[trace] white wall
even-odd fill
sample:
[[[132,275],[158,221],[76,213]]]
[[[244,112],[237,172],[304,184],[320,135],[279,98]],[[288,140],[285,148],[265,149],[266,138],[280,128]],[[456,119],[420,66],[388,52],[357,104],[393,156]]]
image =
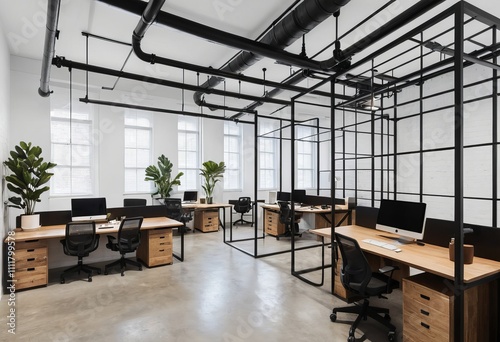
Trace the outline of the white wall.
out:
[[[9,144],[9,125],[10,103],[10,53],[1,25],[0,26],[0,109],[0,160],[2,162],[8,158]],[[1,189],[2,197],[0,203],[0,228],[2,240],[4,239],[9,228],[8,221],[8,211],[4,203],[7,198],[7,191],[4,179],[5,169],[2,164],[0,168]],[[3,251],[0,255],[0,265],[3,265]],[[0,284],[3,284],[3,272],[0,272]]]

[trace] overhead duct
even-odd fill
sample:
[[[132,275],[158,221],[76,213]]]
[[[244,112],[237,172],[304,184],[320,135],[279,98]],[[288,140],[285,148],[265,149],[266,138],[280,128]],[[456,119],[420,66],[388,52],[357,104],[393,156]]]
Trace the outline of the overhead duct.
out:
[[[55,42],[57,38],[57,30],[60,8],[60,0],[49,0],[47,6],[47,11],[46,30],[42,63],[40,85],[38,92],[41,97],[48,97],[51,92],[49,88],[50,76],[50,70],[53,58],[55,54]]]
[[[346,4],[351,0],[305,0],[279,22],[267,33],[260,39],[260,42],[274,46],[283,49],[290,45],[305,34],[310,31]],[[262,58],[252,52],[242,51],[221,70],[237,73],[244,71]],[[211,88],[217,86],[223,79],[213,76],[200,86],[206,88]],[[204,93],[200,92],[196,92],[193,96],[194,102],[199,105],[202,105],[204,100],[202,98]],[[296,82],[284,82],[290,85],[296,84]],[[270,97],[273,95],[269,94],[266,96]]]
[[[143,16],[141,20],[134,31],[133,39],[135,47],[140,46],[140,42],[148,27],[155,21],[159,24],[165,25],[206,39],[243,50],[229,63],[219,71],[237,74],[255,63],[263,57],[269,57],[288,64],[296,65],[305,69],[320,70],[325,61],[319,62],[286,52],[283,49],[305,34],[351,0],[305,0],[284,18],[257,42],[225,32],[161,11],[164,0],[152,0],[146,5],[143,1],[132,0],[125,2],[117,0],[100,0],[100,1]],[[205,88],[212,88],[221,83],[224,78],[213,76],[201,86]],[[148,57],[150,63],[157,63],[156,56],[143,56],[139,51],[138,58]],[[196,92],[194,97],[195,102],[200,105],[203,92]],[[158,57],[158,63],[165,59]],[[334,56],[336,62],[338,56]]]
[[[367,48],[373,44],[379,41],[428,11],[444,1],[445,0],[420,0],[418,3],[409,8],[392,20],[382,26],[354,44],[344,50],[343,49],[344,60],[349,59],[355,54]],[[299,71],[285,83],[292,85],[296,84],[304,80],[306,77],[303,73],[303,71]],[[331,68],[336,66],[334,59],[333,59],[322,62],[325,67]],[[266,95],[269,97],[275,97],[283,91],[279,89],[273,89]],[[255,102],[245,107],[245,109],[255,110],[262,103]],[[244,114],[243,111],[232,116],[233,119],[236,119]]]

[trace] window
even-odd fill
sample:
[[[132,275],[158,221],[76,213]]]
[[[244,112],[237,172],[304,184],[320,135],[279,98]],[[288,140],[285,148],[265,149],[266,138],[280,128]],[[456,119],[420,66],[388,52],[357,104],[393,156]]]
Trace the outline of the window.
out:
[[[58,165],[54,169],[54,176],[51,180],[50,190],[51,196],[92,195],[94,187],[94,168],[93,123],[92,119],[91,106],[80,106],[73,109],[70,115],[69,104],[63,101],[61,97],[54,94],[55,98],[51,102],[51,115],[50,119],[51,131],[51,161]]]
[[[125,180],[124,189],[125,193],[147,193],[151,192],[152,182],[145,181],[145,170],[151,163],[152,127],[152,119],[150,113],[137,113],[133,111],[125,112],[124,121],[124,173],[125,171],[124,180]]]
[[[241,188],[242,171],[241,164],[242,133],[241,126],[233,122],[225,121],[224,124],[224,161],[226,166],[226,170],[224,176],[224,190],[240,190]]]
[[[265,190],[277,189],[277,166],[276,164],[278,159],[277,155],[278,147],[277,149],[278,139],[277,140],[278,131],[274,132],[278,127],[272,121],[266,120],[268,121],[259,121],[259,133],[260,137],[258,141],[259,149],[259,188]]]
[[[300,189],[310,189],[315,187],[316,171],[316,159],[315,155],[316,151],[316,141],[315,129],[312,127],[300,126],[296,126],[296,187]]]
[[[200,177],[199,176],[199,119],[195,117],[178,116],[178,156],[179,164],[178,171],[185,173],[181,178],[181,185],[177,188],[182,191],[189,190],[197,190]]]

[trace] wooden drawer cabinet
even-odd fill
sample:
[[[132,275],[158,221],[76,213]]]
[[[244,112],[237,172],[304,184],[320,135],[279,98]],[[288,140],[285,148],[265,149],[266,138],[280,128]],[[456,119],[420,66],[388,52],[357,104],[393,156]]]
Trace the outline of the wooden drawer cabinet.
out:
[[[264,232],[268,234],[273,236],[277,236],[285,233],[285,228],[284,224],[281,223],[279,219],[279,212],[273,211],[265,208],[264,213]]]
[[[194,228],[199,230],[203,232],[211,232],[218,231],[219,225],[219,210],[198,210],[200,211],[195,211]]]
[[[434,275],[423,273],[403,280],[403,329],[404,341],[454,341],[453,335],[454,299],[450,281]],[[465,341],[491,341],[496,340],[497,332],[496,324],[497,310],[492,310],[491,298],[497,293],[497,282],[493,282],[468,288],[464,293],[464,321]]]
[[[136,252],[137,259],[139,259],[149,267],[170,264],[173,262],[172,255],[172,228],[161,228],[163,229],[146,230],[141,232],[141,243]]]
[[[16,290],[19,290],[48,284],[48,252],[47,241],[43,240],[31,240],[29,241],[17,242],[15,246],[15,278]]]

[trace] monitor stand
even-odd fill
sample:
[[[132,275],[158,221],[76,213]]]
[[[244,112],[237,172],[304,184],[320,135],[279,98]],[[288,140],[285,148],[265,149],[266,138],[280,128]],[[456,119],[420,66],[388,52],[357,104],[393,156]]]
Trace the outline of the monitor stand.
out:
[[[377,235],[383,238],[389,239],[403,245],[415,243],[416,242],[415,239],[403,236],[389,236],[381,234]]]

